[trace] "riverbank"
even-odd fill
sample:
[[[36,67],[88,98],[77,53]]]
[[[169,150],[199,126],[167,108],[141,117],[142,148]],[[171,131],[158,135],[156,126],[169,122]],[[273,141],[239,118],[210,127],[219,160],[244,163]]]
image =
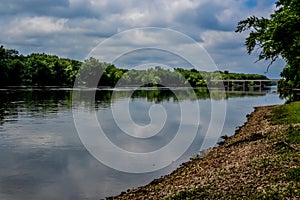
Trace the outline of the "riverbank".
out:
[[[295,102],[287,105],[257,107],[254,112],[249,115],[246,123],[237,131],[235,135],[226,139],[223,144],[210,150],[205,158],[194,158],[180,167],[170,174],[158,179],[153,180],[150,184],[134,189],[115,197],[111,197],[107,199],[259,199],[281,199],[285,198],[290,199],[300,199],[300,102]]]

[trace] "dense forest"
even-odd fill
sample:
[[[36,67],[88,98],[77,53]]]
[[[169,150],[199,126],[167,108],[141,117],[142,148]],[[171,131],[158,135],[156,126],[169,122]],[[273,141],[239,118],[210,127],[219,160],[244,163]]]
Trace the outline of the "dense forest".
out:
[[[232,79],[244,79],[248,80],[259,79],[267,79],[265,75],[252,74],[230,73],[226,71],[207,72],[194,69],[175,68],[171,70],[160,67],[159,66],[143,70],[123,69],[118,68],[112,64],[101,62],[94,58],[89,58],[83,62],[66,58],[60,58],[55,55],[40,54],[34,53],[26,56],[20,55],[18,50],[6,49],[2,45],[0,48],[0,87],[13,86],[73,86],[75,80],[77,76],[79,84],[89,87],[94,86],[96,80],[98,86],[171,86],[185,86],[190,85],[193,87],[201,87],[205,86],[209,80]]]

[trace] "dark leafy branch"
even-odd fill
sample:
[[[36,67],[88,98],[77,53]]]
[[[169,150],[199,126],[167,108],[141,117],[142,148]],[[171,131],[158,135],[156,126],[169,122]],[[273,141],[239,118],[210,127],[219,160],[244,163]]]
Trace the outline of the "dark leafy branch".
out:
[[[236,29],[236,32],[241,32],[248,31],[250,32],[245,41],[248,54],[254,53],[253,52],[257,46],[260,51],[258,57],[258,61],[263,60],[270,60],[270,63],[267,67],[267,72],[271,66],[280,56],[285,60],[287,64],[281,74],[283,78],[280,83],[280,87],[284,87],[299,88],[300,86],[300,31],[300,0],[278,0],[276,3],[276,9],[273,14],[271,14],[269,18],[260,18],[253,16],[239,22]]]

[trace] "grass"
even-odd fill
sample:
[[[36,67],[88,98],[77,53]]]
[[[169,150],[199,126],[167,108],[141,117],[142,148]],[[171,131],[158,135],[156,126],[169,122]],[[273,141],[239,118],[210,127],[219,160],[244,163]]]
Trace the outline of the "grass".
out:
[[[273,125],[277,125],[282,124],[286,125],[289,124],[293,124],[300,123],[300,102],[294,102],[287,104],[278,106],[273,109],[271,115],[267,116],[270,120]]]
[[[289,184],[285,187],[268,187],[266,188],[264,193],[262,194],[258,194],[255,198],[255,199],[272,200],[280,200],[297,198],[298,200],[299,196],[299,185],[293,184]]]
[[[298,125],[296,126],[290,126],[288,129],[288,134],[286,138],[285,137],[286,142],[293,144],[300,144],[300,126]]]
[[[289,169],[286,170],[286,179],[289,180],[290,180],[300,183],[300,166],[297,166],[297,167]]]

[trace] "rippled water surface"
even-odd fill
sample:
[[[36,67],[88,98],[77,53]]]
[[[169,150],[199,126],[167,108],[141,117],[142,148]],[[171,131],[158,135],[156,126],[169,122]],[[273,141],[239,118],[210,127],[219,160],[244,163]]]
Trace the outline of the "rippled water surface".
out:
[[[211,99],[209,94],[202,90],[196,91],[196,99],[185,93],[185,88],[177,89],[176,95],[168,90],[141,89],[134,92],[129,89],[109,90],[98,90],[94,99],[84,98],[72,103],[72,90],[67,88],[57,89],[4,89],[0,90],[0,199],[98,199],[106,196],[115,195],[130,188],[146,184],[153,179],[169,173],[191,157],[199,152],[211,117],[211,104],[226,103],[227,108],[225,124],[221,133],[211,134],[206,145],[214,145],[219,136],[225,134],[229,135],[233,134],[236,127],[242,125],[246,119],[246,115],[252,111],[254,106],[280,104],[284,102],[276,93],[254,92],[250,93],[240,92],[222,95],[215,92]],[[99,123],[106,135],[114,144],[127,151],[134,152],[145,152],[154,151],[167,145],[175,136],[182,121],[180,108],[183,104],[188,113],[194,113],[198,105],[200,109],[200,124],[195,124],[193,119],[185,120],[183,125],[187,130],[194,130],[195,126],[199,128],[196,137],[189,149],[177,160],[165,168],[157,171],[146,173],[129,173],[121,172],[106,166],[94,158],[86,149],[79,138],[75,127],[72,110],[76,112],[88,113],[94,109]],[[147,132],[137,129],[132,129],[128,119],[122,117],[124,113],[124,108],[129,108],[131,120],[140,127],[155,123]],[[136,134],[142,136],[154,132],[158,132],[151,137],[136,138],[129,134]],[[115,122],[114,111],[121,118],[119,122]],[[164,154],[159,159],[167,159],[170,154]],[[211,125],[217,127],[220,122],[216,121]],[[162,128],[160,122],[160,118],[165,119]],[[89,95],[89,91],[85,91],[82,96]],[[124,128],[131,133],[124,134]],[[157,110],[150,111],[156,106]],[[159,110],[163,108],[163,112]]]

